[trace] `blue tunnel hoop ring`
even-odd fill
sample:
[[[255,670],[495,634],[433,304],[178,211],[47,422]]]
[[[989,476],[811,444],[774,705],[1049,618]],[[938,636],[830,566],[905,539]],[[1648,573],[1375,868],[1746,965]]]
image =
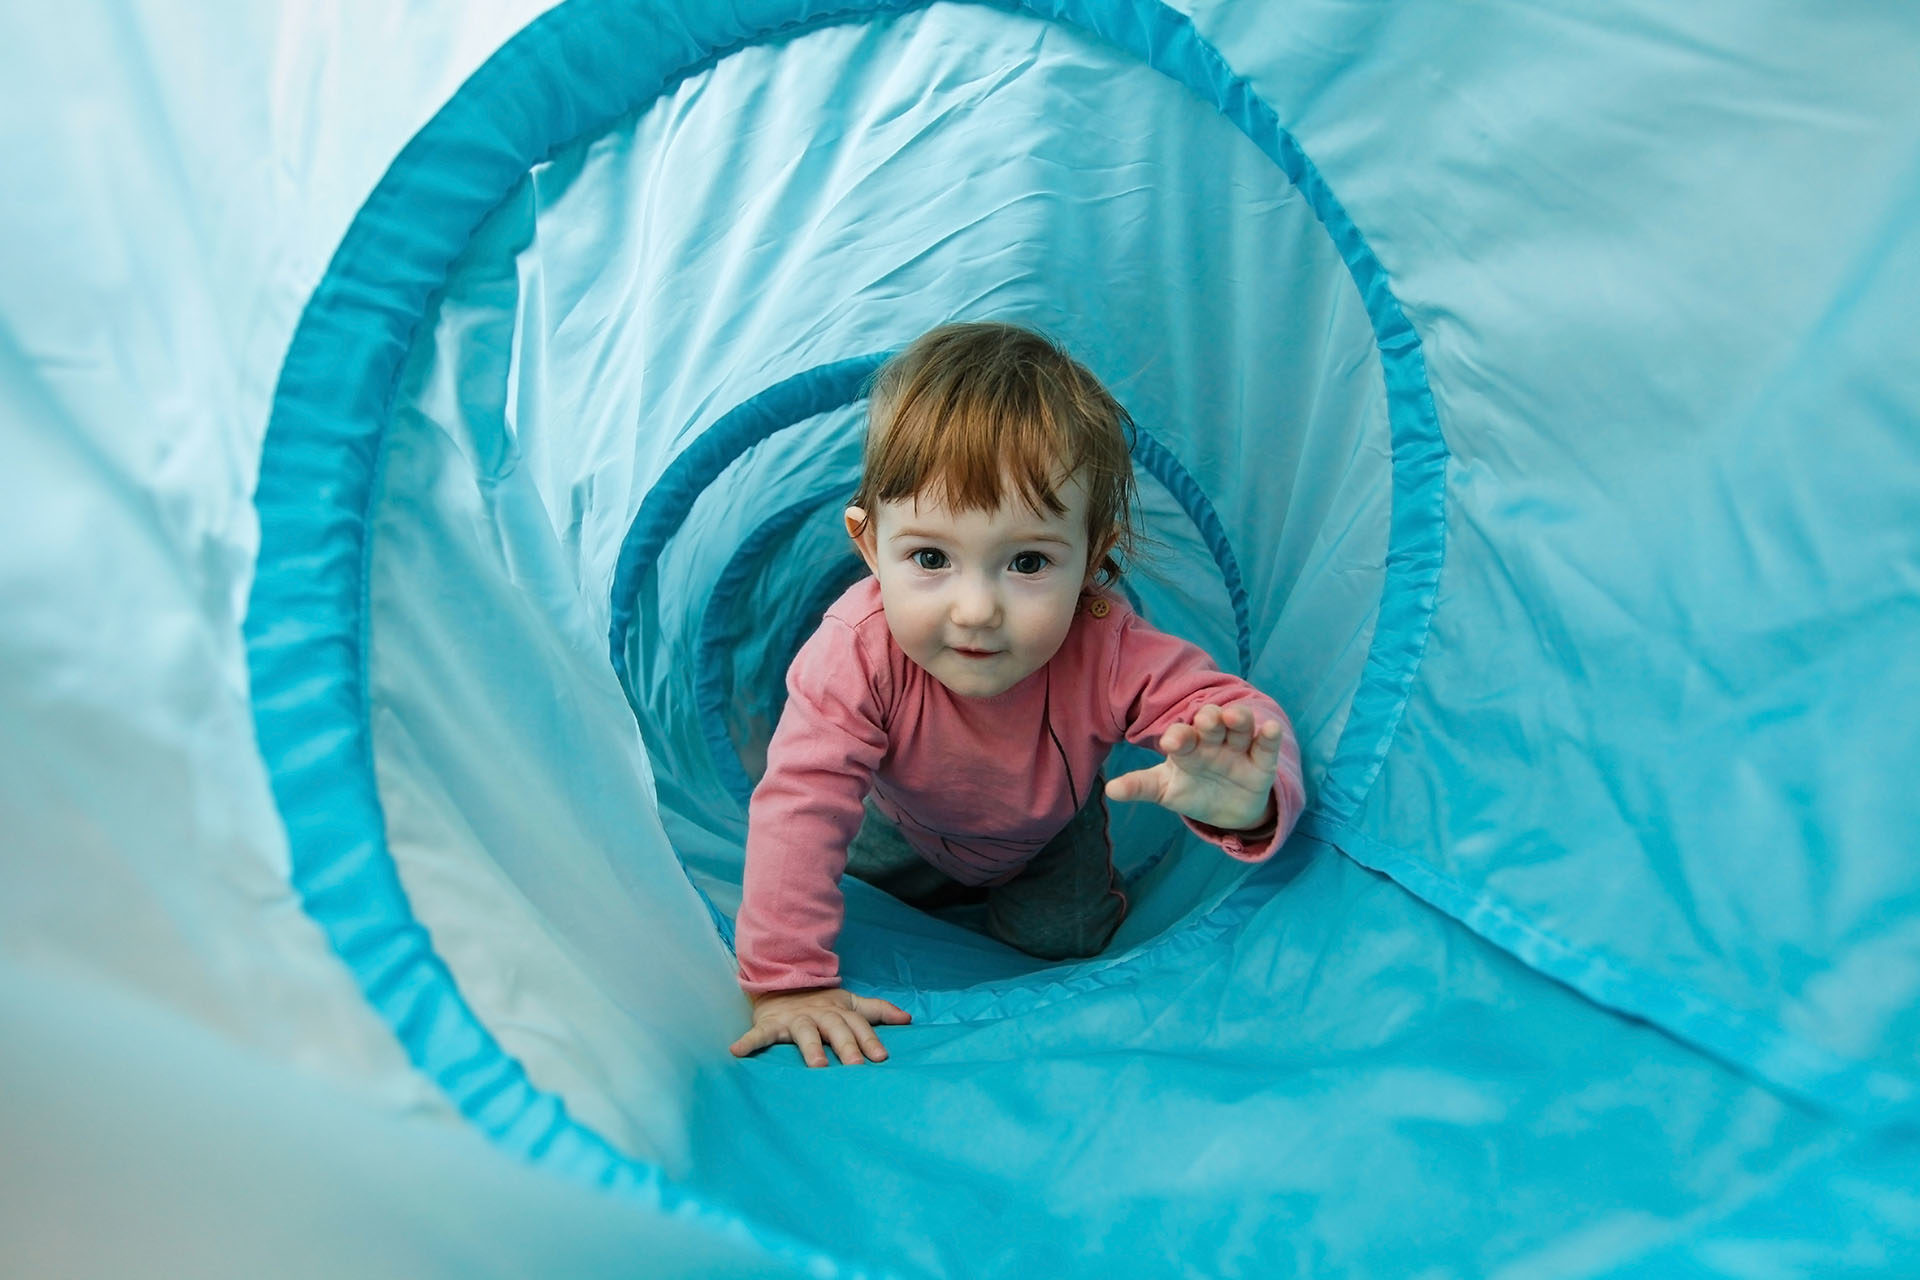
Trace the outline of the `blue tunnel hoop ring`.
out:
[[[245,629],[257,737],[288,837],[293,879],[306,907],[417,1066],[501,1149],[567,1177],[653,1198],[740,1231],[751,1229],[670,1185],[656,1166],[624,1156],[531,1082],[469,1007],[406,898],[389,850],[373,765],[367,678],[368,513],[398,373],[434,290],[487,214],[531,166],[568,142],[601,130],[733,51],[816,28],[920,8],[925,0],[891,0],[835,7],[780,0],[746,0],[719,13],[685,13],[646,0],[571,0],[538,19],[491,56],[401,151],[355,218],[299,321],[276,389],[255,498],[262,539]],[[1359,809],[1389,749],[1426,642],[1443,557],[1446,457],[1418,340],[1373,252],[1274,112],[1182,15],[1154,0],[1007,0],[996,7],[1079,28],[1136,58],[1210,102],[1278,165],[1313,207],[1353,277],[1376,335],[1386,380],[1394,485],[1385,583],[1372,648],[1318,805],[1323,822],[1337,829]],[[761,1236],[763,1243],[831,1274],[833,1263],[798,1245]]]

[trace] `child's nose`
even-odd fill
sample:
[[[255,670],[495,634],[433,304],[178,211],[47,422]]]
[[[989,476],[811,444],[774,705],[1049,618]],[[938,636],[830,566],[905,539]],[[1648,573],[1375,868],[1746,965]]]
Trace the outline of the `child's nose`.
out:
[[[973,578],[964,578],[957,586],[951,609],[951,617],[956,626],[975,628],[987,627],[997,624],[999,612],[997,594],[987,581]]]

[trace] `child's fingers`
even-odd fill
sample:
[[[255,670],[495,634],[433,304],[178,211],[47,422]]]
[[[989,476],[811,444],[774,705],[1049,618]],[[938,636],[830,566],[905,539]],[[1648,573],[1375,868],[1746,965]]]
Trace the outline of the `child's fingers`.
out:
[[[1155,766],[1121,775],[1108,781],[1104,792],[1109,799],[1120,802],[1161,802],[1164,786],[1159,767]]]
[[[871,1037],[871,1030],[860,1020],[849,1014],[824,1016],[821,1020],[821,1026],[827,1040],[843,1065],[860,1065],[866,1062],[860,1039],[856,1034],[852,1023],[859,1022],[861,1028]]]
[[[1233,754],[1244,754],[1256,736],[1253,712],[1243,708],[1224,709],[1215,704],[1207,704],[1196,712],[1191,724],[1178,724],[1171,726],[1163,733],[1160,745],[1161,754],[1169,756],[1183,755],[1192,750],[1206,748],[1223,749]]]
[[[730,1050],[734,1056],[744,1058],[758,1052],[776,1042],[773,1034],[757,1024],[751,1028],[730,1046]]]
[[[1224,732],[1223,746],[1229,753],[1240,754],[1247,752],[1255,737],[1254,717],[1252,712],[1242,707],[1227,708],[1222,713]]]
[[[874,1062],[886,1061],[888,1054],[881,1041],[868,1022],[857,1015],[849,1015],[847,1019],[849,1027],[865,1058]]]
[[[853,1000],[853,1011],[870,1023],[876,1022],[891,1025],[904,1025],[912,1022],[911,1015],[890,1002],[875,998],[855,996]]]
[[[811,1067],[824,1067],[828,1065],[819,1031],[811,1017],[795,1017],[788,1027],[788,1033],[807,1065]]]
[[[1282,726],[1278,721],[1269,720],[1260,724],[1243,754],[1248,763],[1253,775],[1266,776],[1277,769],[1281,752]]]

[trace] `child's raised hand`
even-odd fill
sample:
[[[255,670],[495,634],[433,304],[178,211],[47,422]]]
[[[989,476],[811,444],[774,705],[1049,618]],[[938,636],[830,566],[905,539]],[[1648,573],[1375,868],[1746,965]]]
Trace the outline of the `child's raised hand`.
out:
[[[1111,779],[1104,792],[1111,801],[1152,801],[1195,821],[1230,831],[1253,830],[1273,818],[1272,795],[1280,754],[1282,727],[1278,720],[1266,720],[1256,726],[1253,711],[1243,707],[1226,708],[1207,703],[1195,715],[1192,724],[1174,724],[1163,733],[1157,747],[1167,758],[1161,763]]]
[[[874,1023],[901,1025],[911,1022],[911,1016],[888,1001],[858,996],[840,987],[826,987],[766,993],[753,998],[754,1025],[730,1047],[736,1057],[746,1057],[777,1043],[793,1043],[810,1068],[829,1065],[822,1041],[832,1046],[841,1063],[849,1065],[883,1061],[889,1056],[872,1028]]]

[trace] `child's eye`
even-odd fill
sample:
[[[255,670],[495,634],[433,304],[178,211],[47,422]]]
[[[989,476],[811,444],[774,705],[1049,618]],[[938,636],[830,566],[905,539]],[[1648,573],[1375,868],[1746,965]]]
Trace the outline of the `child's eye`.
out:
[[[1010,567],[1014,573],[1029,576],[1037,574],[1043,570],[1051,563],[1050,558],[1042,553],[1031,551],[1026,551],[1017,554],[1011,561]]]
[[[919,567],[924,570],[932,571],[947,567],[947,558],[945,553],[937,549],[929,548],[922,548],[913,552],[910,558]]]

